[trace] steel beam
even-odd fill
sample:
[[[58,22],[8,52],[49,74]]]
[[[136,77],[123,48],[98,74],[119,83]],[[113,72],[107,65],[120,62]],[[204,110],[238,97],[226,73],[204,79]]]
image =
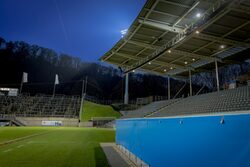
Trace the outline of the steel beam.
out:
[[[183,14],[173,25],[174,28],[181,20],[182,20],[196,7],[196,5],[197,7],[200,2],[198,1],[194,3],[191,8],[187,9],[189,10]]]
[[[125,78],[125,91],[124,100],[124,104],[128,104],[129,102],[129,73],[126,73]]]
[[[191,8],[192,6],[187,5],[178,3],[176,2],[168,1],[164,0],[160,0],[161,2],[173,5],[180,7],[187,8]]]
[[[183,31],[183,29],[167,25],[168,24],[163,24],[156,21],[143,20],[139,19],[139,23],[147,25],[153,27],[167,31],[173,32],[175,33],[179,33]]]
[[[233,45],[238,45],[246,47],[250,47],[250,44],[246,42],[237,41],[235,40],[227,39],[222,37],[218,37],[213,35],[203,34],[205,33],[200,33],[196,35],[195,38],[207,40],[212,41],[218,42],[222,44]]]
[[[184,66],[179,65],[165,62],[160,61],[156,60],[155,60],[150,63],[156,64],[162,66],[167,66],[179,69],[186,69],[186,67]],[[116,53],[118,52],[114,53],[113,54],[127,58],[135,60],[138,60],[136,61],[140,60],[140,58],[133,55],[126,54],[122,53]]]
[[[168,100],[172,99],[171,98],[170,95],[171,97],[170,86],[170,76],[168,76]]]
[[[126,58],[136,60],[140,60],[140,58],[133,55],[125,54],[123,53],[113,52],[114,55],[116,55]]]
[[[148,17],[152,12],[156,6],[158,4],[159,0],[156,0],[152,6],[149,12],[146,14],[145,19],[148,18]],[[134,35],[140,28],[142,24],[141,24],[137,26],[135,30],[131,33],[127,39],[128,40],[130,40]],[[102,59],[102,61],[106,61],[107,60],[111,57],[112,57],[113,54],[111,53],[110,55]],[[117,52],[127,43],[125,42],[123,43],[122,44],[118,49],[117,47],[116,52]]]
[[[226,39],[224,38],[234,32],[250,23],[250,21],[248,21],[239,26],[229,32],[225,34],[221,37],[211,36],[213,35],[201,34],[196,34],[198,35],[194,37],[199,38],[200,36],[203,40],[204,39],[212,40],[212,41],[199,48],[192,52],[193,53],[195,53],[204,48],[216,42],[221,42],[223,44],[227,44],[235,46],[236,45],[241,45],[247,47],[249,47],[249,43],[243,42],[239,42],[234,40]],[[226,50],[224,49],[225,50],[220,50],[220,51],[213,54],[209,57],[214,57],[214,60],[221,62],[222,60],[215,57],[214,56]],[[181,59],[187,56],[185,55],[181,57],[178,60]],[[171,62],[172,63],[174,63],[177,59],[176,60]],[[227,12],[226,10],[224,13]],[[228,49],[227,47],[226,49]]]
[[[169,49],[173,47],[176,47],[183,43],[185,41],[189,39],[194,35],[192,34],[186,36],[186,34],[180,33],[179,33],[170,41],[169,41],[165,44],[159,49],[157,50],[152,54],[130,66],[125,73],[129,72],[132,70],[139,68],[143,66],[148,62],[158,58],[159,57],[166,53],[167,49]],[[223,16],[229,11],[228,7],[229,7],[236,2],[234,0],[227,5],[227,7],[220,11],[220,15],[214,16],[216,17],[211,18],[209,23],[206,23],[201,26],[200,25],[200,30],[203,30],[214,22],[221,18]],[[218,0],[205,12],[202,18],[203,19],[204,19],[215,12],[226,2],[222,0]],[[198,21],[193,23],[192,23],[186,27],[191,29],[191,31],[195,29]]]
[[[215,65],[216,79],[217,91],[219,91],[219,82],[218,69],[218,65],[217,61],[215,61]]]
[[[161,34],[159,38],[155,39],[151,44],[152,45],[153,45],[159,40],[157,39],[161,38],[166,35],[169,31],[165,31],[165,32]],[[136,54],[136,56],[138,56],[143,52],[148,49],[146,48],[143,49]]]
[[[191,70],[189,68],[189,80],[190,92],[190,96],[192,96],[192,79]]]
[[[238,5],[237,8],[231,8],[231,10],[243,13],[248,14],[250,14],[250,7],[241,5]]]
[[[128,43],[133,44],[139,46],[144,47],[148,49],[153,49],[154,50],[159,48],[159,46],[157,46],[150,44],[145,43],[137,41],[129,40],[124,40]]]
[[[216,60],[220,60],[221,61],[219,58],[207,56],[193,53],[192,52],[188,52],[179,50],[172,49],[174,50],[171,50],[171,53],[179,55],[184,55],[186,57],[192,57],[208,60],[214,60],[212,61]]]
[[[152,12],[163,15],[171,17],[177,17],[175,18],[181,17],[179,15],[171,14],[169,13],[156,10],[152,10]],[[150,9],[146,8],[143,10],[150,11]]]

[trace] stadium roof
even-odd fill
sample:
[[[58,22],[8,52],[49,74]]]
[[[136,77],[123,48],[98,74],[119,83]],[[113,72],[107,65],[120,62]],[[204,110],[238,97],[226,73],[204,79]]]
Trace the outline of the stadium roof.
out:
[[[248,52],[250,45],[250,0],[202,0],[198,1],[190,0],[148,0],[136,19],[128,30],[125,36],[117,42],[113,48],[100,58],[100,60],[116,65],[125,69],[125,73],[138,69],[166,75],[183,76],[188,75],[188,71],[200,72],[210,70],[215,67],[210,64],[216,61],[222,63],[227,63],[231,64],[239,61],[243,61],[250,58],[250,54],[245,54],[238,59],[236,55],[231,61],[230,57],[238,53]]]

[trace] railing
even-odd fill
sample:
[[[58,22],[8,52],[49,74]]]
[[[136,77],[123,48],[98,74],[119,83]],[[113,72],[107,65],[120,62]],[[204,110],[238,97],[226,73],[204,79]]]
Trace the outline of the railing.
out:
[[[153,102],[154,99],[153,96],[148,96],[150,97],[137,98],[136,103],[138,105],[145,105],[150,103]]]
[[[15,115],[11,114],[0,114],[0,119],[9,119],[10,120],[15,119]]]

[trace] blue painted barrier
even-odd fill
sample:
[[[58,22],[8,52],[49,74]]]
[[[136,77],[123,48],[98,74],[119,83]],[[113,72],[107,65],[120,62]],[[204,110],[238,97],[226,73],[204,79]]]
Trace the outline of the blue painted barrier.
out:
[[[224,123],[222,120],[223,116],[201,116],[193,117],[171,118],[154,118],[132,119],[116,120],[116,143],[122,145],[145,162],[151,167],[250,167],[250,114],[241,114],[239,115],[224,115]]]

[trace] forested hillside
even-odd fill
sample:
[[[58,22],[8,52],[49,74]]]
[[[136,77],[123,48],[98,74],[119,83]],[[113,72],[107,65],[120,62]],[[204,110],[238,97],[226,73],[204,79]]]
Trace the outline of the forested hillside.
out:
[[[28,83],[25,83],[23,87],[23,92],[33,95],[39,93],[48,94],[52,94],[55,74],[58,74],[60,83],[57,87],[56,94],[61,94],[80,95],[82,84],[82,80],[88,75],[88,81],[87,94],[95,97],[109,99],[121,99],[123,96],[124,78],[122,73],[119,69],[109,66],[105,66],[100,63],[83,62],[80,58],[65,54],[58,54],[53,50],[35,45],[31,45],[21,41],[8,42],[1,38],[0,39],[0,87],[15,87],[19,89],[23,71],[28,73]],[[167,81],[165,77],[140,73],[130,73],[130,98],[143,97],[152,95],[167,96]],[[206,83],[207,87],[204,91],[208,91],[212,89],[214,83],[214,78],[212,73],[203,73],[193,77],[194,83],[200,86],[194,86],[194,91],[198,91],[203,84]],[[228,70],[222,69],[226,75],[219,75],[223,81],[230,75],[231,80],[243,72],[247,71],[248,63],[240,66],[230,66],[231,72],[227,74]],[[171,79],[171,94],[174,95],[181,88],[185,81]],[[181,94],[188,95],[188,85]],[[245,68],[242,70],[242,66]]]

